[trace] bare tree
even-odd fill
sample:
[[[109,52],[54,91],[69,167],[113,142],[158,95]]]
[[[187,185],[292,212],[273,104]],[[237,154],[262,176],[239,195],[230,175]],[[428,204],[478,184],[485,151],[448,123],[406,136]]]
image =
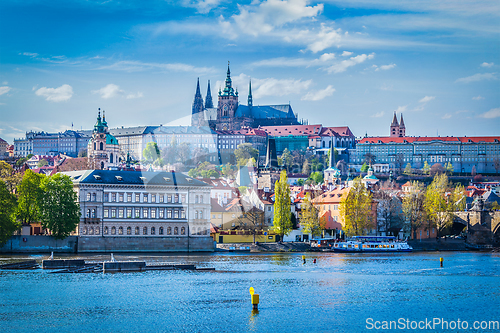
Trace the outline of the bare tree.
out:
[[[401,174],[404,166],[404,157],[402,153],[400,153],[395,155],[395,161],[394,161],[396,169],[398,170],[398,174]]]
[[[372,164],[376,163],[376,157],[375,155],[370,153],[366,153],[364,156],[364,159],[365,163],[370,164]]]
[[[377,226],[378,232],[384,231],[386,235],[390,234],[395,235],[399,233],[403,226],[403,214],[401,202],[399,198],[391,193],[387,191],[380,190],[380,191],[375,192],[374,196],[378,202],[377,211],[380,221]]]
[[[240,229],[244,232],[245,235],[253,235],[253,242],[255,245],[256,239],[256,235],[262,232],[264,224],[264,212],[256,207],[252,207],[250,210],[245,211],[244,207],[242,207],[243,210],[241,215],[239,216],[238,221]]]

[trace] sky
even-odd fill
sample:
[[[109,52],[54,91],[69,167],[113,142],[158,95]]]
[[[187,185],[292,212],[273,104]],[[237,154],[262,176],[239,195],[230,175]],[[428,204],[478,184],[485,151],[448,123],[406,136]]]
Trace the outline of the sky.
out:
[[[387,136],[394,111],[404,116],[407,136],[499,136],[500,130],[500,2],[496,0],[409,0],[333,0],[329,1],[279,0],[233,2],[221,0],[142,1],[50,0],[1,0],[0,5],[0,137],[12,144],[14,139],[24,137],[26,130],[56,132],[72,129],[92,129],[99,108],[106,111],[106,118],[110,127],[170,124],[188,124],[198,77],[204,99],[209,79],[215,104],[218,88],[223,85],[229,60],[234,87],[239,91],[241,104],[245,104],[251,79],[254,105],[290,103],[300,119],[325,126],[349,126],[355,136]]]

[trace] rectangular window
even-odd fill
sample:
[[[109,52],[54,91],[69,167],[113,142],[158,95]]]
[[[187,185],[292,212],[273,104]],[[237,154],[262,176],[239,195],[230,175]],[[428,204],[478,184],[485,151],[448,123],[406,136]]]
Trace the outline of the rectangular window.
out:
[[[148,210],[149,209],[145,208],[143,210],[143,218],[148,218]]]
[[[185,210],[181,210],[181,218],[184,219],[186,218],[186,214]]]
[[[149,202],[148,195],[149,194],[143,194],[143,202],[145,202],[145,203]]]
[[[109,212],[108,209],[104,209],[103,213],[103,217],[105,218],[109,218],[108,217]]]
[[[181,198],[181,202],[186,202],[186,195],[184,194],[182,194]]]
[[[163,219],[164,217],[164,209],[159,209],[159,218]]]
[[[131,208],[127,208],[127,218],[132,218],[132,209]]]
[[[178,219],[179,217],[179,211],[178,210],[174,210],[174,219]]]
[[[87,193],[87,200],[85,201],[91,201],[91,193]]]
[[[127,194],[127,202],[132,202],[132,194]]]
[[[164,202],[164,195],[162,194],[160,195],[159,196],[159,202],[162,203]]]
[[[111,212],[111,216],[112,218],[116,218],[116,209],[112,209]]]
[[[174,199],[174,203],[179,203],[179,194],[175,194]]]
[[[156,218],[156,210],[157,209],[153,208],[151,210],[151,218]]]
[[[136,203],[140,202],[140,194],[135,194],[135,201]]]
[[[120,193],[119,196],[119,202],[123,202],[124,201],[124,197],[123,193]]]
[[[167,196],[167,203],[171,203],[172,201],[172,196],[173,195],[169,194]]]
[[[110,194],[106,193],[104,195],[104,202],[109,202],[109,195]]]
[[[121,207],[119,210],[119,216],[117,217],[122,218],[124,217],[124,211]]]
[[[135,210],[135,218],[140,218],[140,210],[141,209],[137,208]]]
[[[173,210],[169,209],[167,211],[167,218],[170,219],[172,218],[172,211]]]
[[[151,202],[155,203],[156,201],[156,194],[153,194],[151,198]]]

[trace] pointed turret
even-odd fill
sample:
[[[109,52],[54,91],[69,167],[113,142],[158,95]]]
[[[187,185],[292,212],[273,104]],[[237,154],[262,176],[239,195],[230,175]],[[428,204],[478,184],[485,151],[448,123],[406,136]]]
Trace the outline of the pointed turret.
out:
[[[103,109],[103,112],[102,123],[104,127],[107,131],[108,128],[108,125],[105,119],[105,112]]]
[[[101,133],[105,132],[104,131],[104,126],[101,120],[100,107],[98,110],[98,114],[96,124],[94,126],[94,132]]]
[[[197,81],[197,86],[195,96],[192,107],[192,114],[191,125],[194,126],[200,126],[200,123],[204,117],[203,116],[203,99],[201,93],[199,81],[199,77]]]
[[[251,85],[251,81],[250,79],[249,85],[249,89],[248,102],[248,106],[251,107],[253,106],[253,101],[252,92]]]
[[[391,126],[399,126],[397,118],[396,111],[394,111],[393,121],[392,122]]]
[[[400,122],[399,124],[400,128],[405,128],[405,125],[403,119],[403,114],[401,114]]]
[[[399,126],[399,136],[401,137],[405,137],[405,125],[403,119],[403,114],[401,114],[401,118]]]
[[[210,108],[213,108],[213,102],[211,93],[210,80],[208,80],[207,94],[206,96],[205,103],[205,107],[206,109]]]
[[[224,90],[223,91],[223,95],[228,96],[234,96],[234,90],[232,87],[232,81],[230,76],[230,72],[229,61],[228,62],[227,77],[226,77]]]
[[[278,164],[276,150],[276,146],[275,139],[268,139],[267,151],[266,156],[266,160],[265,167],[270,169],[274,168],[278,168]]]

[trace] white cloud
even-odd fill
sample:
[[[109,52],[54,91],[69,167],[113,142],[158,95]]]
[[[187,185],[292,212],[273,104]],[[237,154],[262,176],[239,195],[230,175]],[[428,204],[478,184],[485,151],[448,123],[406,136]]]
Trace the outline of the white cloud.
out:
[[[324,54],[320,56],[319,60],[324,62],[326,61],[333,60],[335,57],[335,53],[324,53]]]
[[[321,66],[331,64],[335,57],[335,53],[324,53],[318,58],[313,59],[299,58],[291,58],[283,57],[268,59],[263,60],[255,62],[250,65],[260,67],[300,67]]]
[[[238,5],[240,12],[238,15],[233,15],[232,18],[236,24],[243,33],[250,34],[254,36],[261,34],[266,34],[272,31],[275,27],[279,27],[291,22],[308,17],[314,17],[324,10],[322,4],[314,6],[307,6],[307,0],[269,0],[258,4],[257,6],[253,5]]]
[[[472,100],[482,100],[485,98],[479,95],[474,97],[473,96]]]
[[[35,58],[40,54],[37,53],[25,52],[23,53],[19,53],[22,55],[30,57]]]
[[[7,86],[4,86],[0,87],[0,95],[2,95],[8,93],[11,89],[12,88]]]
[[[373,59],[374,57],[374,53],[368,55],[364,54],[359,55],[355,57],[351,57],[350,59],[341,61],[340,63],[335,64],[327,69],[328,73],[338,73],[346,71],[347,69],[348,68],[364,62],[365,61],[369,59]]]
[[[47,101],[58,102],[65,101],[69,100],[72,96],[73,94],[73,90],[71,86],[67,84],[65,84],[57,88],[51,88],[43,87],[37,90],[36,90],[35,94],[38,96],[42,96],[46,98]]]
[[[495,64],[492,62],[490,63],[484,62],[479,66],[484,67],[485,67],[489,68],[493,66]]]
[[[212,9],[218,6],[221,1],[222,0],[204,0],[192,1],[186,0],[182,2],[184,6],[189,7],[196,8],[199,13],[204,14],[208,13]]]
[[[384,114],[384,111],[383,111],[376,113],[370,117],[376,118],[379,118],[384,116],[385,112]]]
[[[500,116],[500,108],[494,108],[478,116],[480,117],[488,119],[499,118]]]
[[[467,83],[485,80],[497,80],[496,73],[482,73],[484,74],[479,73],[468,77],[462,78],[457,79],[455,82],[458,83]]]
[[[301,100],[316,101],[321,100],[327,97],[327,96],[331,96],[335,91],[335,90],[332,85],[328,85],[326,88],[315,92],[309,92],[301,98]]]
[[[142,98],[144,96],[142,92],[138,92],[135,94],[128,94],[126,97],[126,99],[131,99]]]
[[[252,79],[252,90],[254,98],[259,98],[265,96],[282,96],[290,94],[300,94],[303,90],[307,90],[310,86],[312,84],[312,80],[302,81],[301,79],[297,80],[291,79],[281,79],[267,78],[265,79]],[[254,85],[256,88],[254,91]]]
[[[349,56],[353,54],[353,52],[345,51],[343,51],[342,56]]]
[[[331,27],[329,27],[322,23],[320,32],[315,35],[307,34],[298,35],[298,37],[304,37],[308,40],[314,40],[313,42],[308,44],[307,49],[315,53],[322,51],[330,47],[340,43],[341,37],[341,29],[336,29],[336,30]]]
[[[392,63],[394,64],[384,65],[383,65],[376,69],[377,72],[379,69],[382,70],[389,70],[396,67],[396,64]]]
[[[404,105],[406,106],[398,106],[397,110],[396,108],[396,113],[401,112],[407,111],[406,110],[408,105]]]
[[[442,119],[448,119],[452,118],[452,115],[449,113],[448,113],[444,115],[443,114]]]
[[[106,99],[107,99],[119,96],[124,94],[124,91],[120,89],[118,85],[112,84],[108,84],[108,85],[98,90],[93,90],[92,93],[101,95],[101,98]]]
[[[426,103],[435,99],[437,97],[433,96],[426,96],[418,101],[420,102],[418,103]]]

